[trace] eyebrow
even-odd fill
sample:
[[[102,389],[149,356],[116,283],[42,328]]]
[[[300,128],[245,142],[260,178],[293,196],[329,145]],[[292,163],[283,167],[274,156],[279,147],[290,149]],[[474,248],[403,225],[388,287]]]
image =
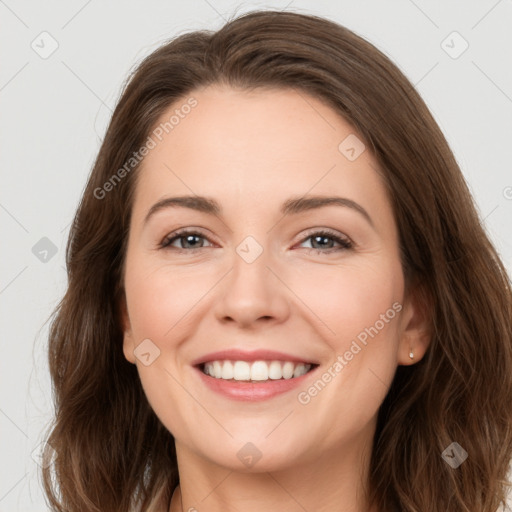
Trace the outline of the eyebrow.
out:
[[[300,197],[292,197],[283,203],[279,212],[284,216],[297,214],[327,206],[334,205],[351,208],[363,216],[372,227],[375,227],[371,217],[365,209],[359,204],[351,199],[335,196],[329,196],[312,195]],[[216,216],[222,214],[222,208],[215,199],[202,196],[193,195],[195,196],[188,196],[168,197],[161,200],[154,204],[148,212],[144,220],[145,225],[151,217],[159,211],[169,208],[176,207],[188,208],[194,210]]]

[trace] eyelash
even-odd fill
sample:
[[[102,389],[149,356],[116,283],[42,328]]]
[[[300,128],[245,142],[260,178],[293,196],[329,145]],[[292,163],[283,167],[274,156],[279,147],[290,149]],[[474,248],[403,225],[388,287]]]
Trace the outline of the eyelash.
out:
[[[300,243],[302,243],[312,238],[320,236],[330,238],[340,245],[341,247],[325,250],[314,248],[306,248],[308,252],[315,251],[318,253],[325,253],[329,254],[343,250],[352,249],[354,246],[353,242],[346,238],[340,237],[337,233],[327,229],[318,230],[313,232],[306,237],[302,239]],[[209,241],[208,238],[197,231],[187,229],[183,229],[175,232],[165,238],[160,245],[160,248],[174,251],[180,253],[195,251],[207,248],[208,247],[202,247],[187,249],[171,247],[171,244],[176,240],[185,238],[187,236],[196,235]]]

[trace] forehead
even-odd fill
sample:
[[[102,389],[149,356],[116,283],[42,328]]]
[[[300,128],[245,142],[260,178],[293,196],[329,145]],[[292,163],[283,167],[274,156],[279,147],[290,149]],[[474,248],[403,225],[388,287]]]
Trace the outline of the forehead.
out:
[[[202,158],[206,155],[216,160],[236,159],[243,162],[251,161],[255,163],[282,158],[299,160],[312,151],[318,159],[322,154],[326,158],[337,153],[340,137],[355,132],[350,124],[321,101],[297,90],[289,89],[259,89],[248,91],[230,88],[226,86],[214,85],[196,91],[174,103],[160,117],[158,124],[165,128],[165,123],[173,116],[175,125],[167,128],[168,133],[162,134],[162,140],[146,159],[150,161],[167,156],[166,148],[171,149],[175,156],[185,152],[189,158]],[[197,104],[178,119],[173,114],[181,111],[192,96]]]
[[[248,91],[216,85],[194,91],[173,104],[162,114],[156,126],[159,137],[153,135],[155,146],[144,159],[140,168],[136,193],[136,205],[157,200],[167,194],[197,194],[217,197],[221,202],[237,199],[239,207],[259,203],[264,196],[267,204],[274,200],[281,203],[284,196],[339,192],[373,204],[374,209],[390,209],[378,171],[378,165],[352,126],[325,103],[301,91],[290,89],[259,89]]]

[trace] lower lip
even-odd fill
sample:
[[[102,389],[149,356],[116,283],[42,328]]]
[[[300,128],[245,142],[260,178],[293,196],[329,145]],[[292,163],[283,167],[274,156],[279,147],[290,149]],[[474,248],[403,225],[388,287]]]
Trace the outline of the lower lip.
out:
[[[253,382],[230,380],[226,380],[219,378],[215,378],[205,374],[199,367],[194,367],[199,373],[202,380],[209,388],[216,392],[233,400],[246,401],[260,401],[268,399],[291,390],[299,386],[316,371],[317,367],[314,368],[307,373],[299,377],[287,379],[270,380],[259,382]]]

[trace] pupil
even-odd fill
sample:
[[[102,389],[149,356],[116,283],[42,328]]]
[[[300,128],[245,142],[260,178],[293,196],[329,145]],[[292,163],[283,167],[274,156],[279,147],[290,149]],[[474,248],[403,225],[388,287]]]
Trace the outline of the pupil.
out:
[[[197,235],[188,235],[185,237],[186,243],[187,244],[192,243],[193,246],[193,241],[198,238]]]
[[[329,237],[324,236],[322,235],[323,236],[318,236],[314,237],[314,240],[317,241],[321,241],[325,242]],[[323,246],[325,247],[325,243]]]

